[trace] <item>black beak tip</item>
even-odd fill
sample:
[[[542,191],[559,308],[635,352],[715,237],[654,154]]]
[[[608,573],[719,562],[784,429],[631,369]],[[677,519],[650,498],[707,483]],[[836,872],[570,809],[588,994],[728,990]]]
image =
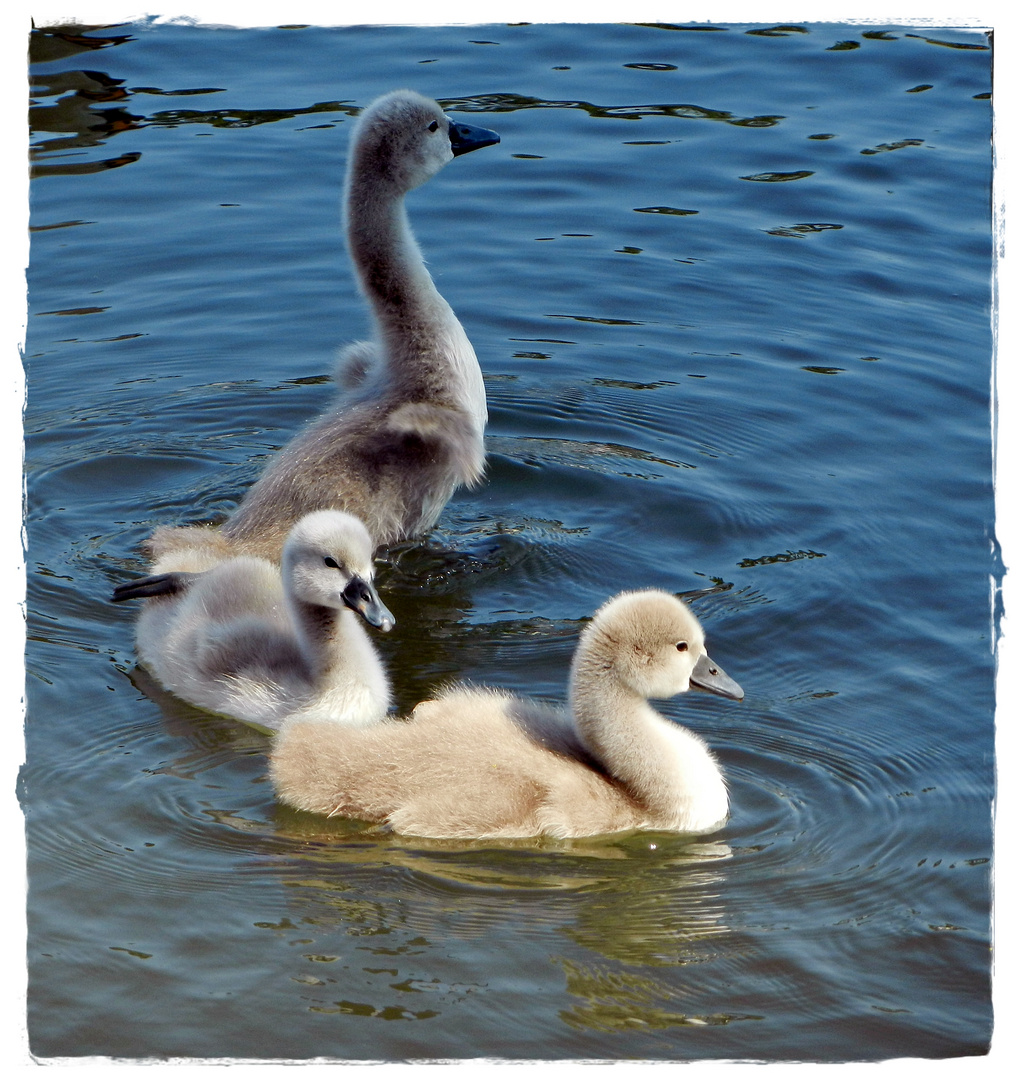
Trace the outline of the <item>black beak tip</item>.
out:
[[[501,141],[499,135],[491,130],[472,125],[451,122],[449,131],[451,147],[454,156],[460,156],[486,146],[497,144]]]

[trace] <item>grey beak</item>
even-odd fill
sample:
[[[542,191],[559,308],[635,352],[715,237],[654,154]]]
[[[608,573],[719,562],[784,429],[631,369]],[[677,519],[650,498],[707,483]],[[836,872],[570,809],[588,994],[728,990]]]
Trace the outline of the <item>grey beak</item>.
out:
[[[477,149],[500,142],[500,136],[491,130],[471,125],[450,121],[449,134],[452,149],[454,156],[459,156]]]
[[[387,633],[395,624],[394,617],[381,601],[374,587],[356,574],[343,590],[342,598],[347,607],[361,615],[367,623]]]
[[[742,688],[715,664],[711,660],[707,654],[703,654],[698,660],[690,677],[691,687],[712,693],[734,700],[742,700],[744,696]]]

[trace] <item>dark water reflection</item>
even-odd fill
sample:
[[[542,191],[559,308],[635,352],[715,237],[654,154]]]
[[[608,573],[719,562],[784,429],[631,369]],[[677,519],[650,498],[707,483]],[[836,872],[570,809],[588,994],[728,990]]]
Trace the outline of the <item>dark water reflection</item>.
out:
[[[836,26],[529,26],[220,30],[149,22],[33,33],[33,179],[26,445],[29,605],[27,764],[21,790],[29,836],[29,1016],[32,1051],[43,1057],[703,1059],[832,1060],[980,1055],[988,1046],[995,619],[988,588],[1002,571],[994,536],[990,438],[990,52],[984,35],[958,30]],[[662,706],[716,748],[731,786],[733,818],[709,839],[647,834],[569,842],[430,843],[278,808],[266,776],[266,735],[176,702],[134,666],[130,616],[107,600],[114,585],[143,568],[137,546],[157,522],[221,521],[275,450],[328,399],[336,347],[367,330],[339,235],[338,198],[351,118],[381,91],[413,84],[458,113],[488,113],[502,143],[453,166],[410,199],[411,217],[438,283],[469,331],[485,373],[490,412],[488,479],[451,502],[432,537],[380,553],[379,580],[398,627],[380,641],[403,709],[455,677],[560,700],[579,628],[610,593],[655,585],[686,596],[705,625],[712,653],[748,692],[740,705],[697,694]]]

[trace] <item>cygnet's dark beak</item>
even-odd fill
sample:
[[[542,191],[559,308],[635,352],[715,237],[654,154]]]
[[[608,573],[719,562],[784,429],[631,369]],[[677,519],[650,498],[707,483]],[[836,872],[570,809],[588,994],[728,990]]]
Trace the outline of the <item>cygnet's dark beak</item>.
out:
[[[716,694],[734,700],[742,700],[744,696],[742,688],[715,664],[706,653],[699,658],[690,677],[690,681],[692,688]]]
[[[480,148],[501,142],[499,135],[492,131],[481,127],[450,121],[449,134],[453,155],[459,156]]]
[[[381,601],[374,587],[356,574],[341,593],[344,604],[362,616],[368,623],[384,632],[388,632],[395,624],[394,617]]]

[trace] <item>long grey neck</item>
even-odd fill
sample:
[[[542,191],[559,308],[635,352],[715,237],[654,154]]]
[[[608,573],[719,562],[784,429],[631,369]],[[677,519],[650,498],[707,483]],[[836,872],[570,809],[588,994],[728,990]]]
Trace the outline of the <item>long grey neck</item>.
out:
[[[350,181],[347,193],[347,232],[350,251],[364,289],[378,320],[412,317],[433,303],[439,295],[425,266],[421,253],[410,229],[402,194],[389,189],[376,178],[373,183],[356,177]]]
[[[435,287],[409,225],[402,195],[386,188],[377,177],[370,182],[353,177],[347,193],[347,227],[350,252],[364,292],[372,308],[389,375],[403,399],[464,404],[450,389],[461,384],[449,378],[450,367],[458,367],[466,346],[471,361],[477,368],[477,362],[456,316]]]

